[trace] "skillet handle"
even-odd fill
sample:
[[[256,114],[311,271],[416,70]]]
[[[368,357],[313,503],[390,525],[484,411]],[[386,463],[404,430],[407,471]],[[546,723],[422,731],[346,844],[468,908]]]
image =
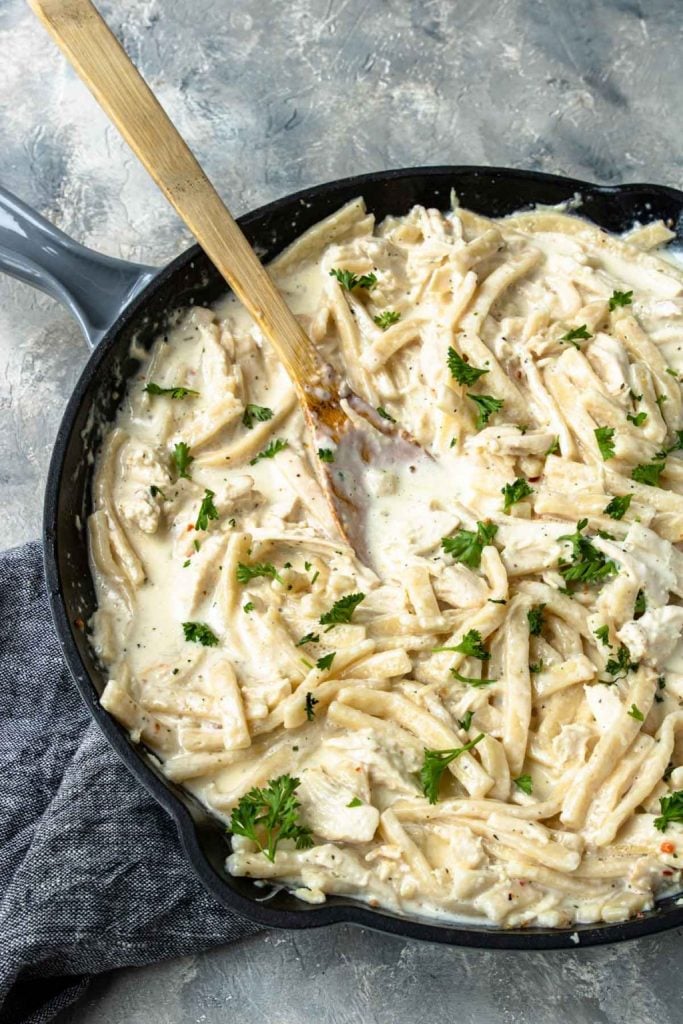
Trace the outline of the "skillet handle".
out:
[[[76,318],[90,346],[94,348],[128,303],[158,272],[154,268],[109,257],[87,248],[74,241],[0,185],[0,270],[45,292],[64,304]]]

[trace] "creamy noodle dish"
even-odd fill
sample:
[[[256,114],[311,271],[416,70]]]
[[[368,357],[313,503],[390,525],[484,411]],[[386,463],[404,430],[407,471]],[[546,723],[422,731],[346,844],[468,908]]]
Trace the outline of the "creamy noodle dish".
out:
[[[91,643],[109,675],[101,704],[160,761],[165,776],[192,792],[233,833],[227,872],[285,886],[302,900],[318,904],[334,893],[410,915],[481,920],[508,927],[620,921],[652,907],[657,896],[680,890],[683,847],[683,411],[683,274],[663,247],[673,234],[659,221],[616,238],[574,215],[543,209],[492,221],[454,205],[449,213],[418,207],[378,224],[357,199],[306,233],[269,266],[275,282],[321,353],[381,416],[402,426],[432,455],[439,474],[369,468],[364,479],[370,565],[364,565],[338,532],[317,474],[321,461],[334,475],[335,446],[312,446],[292,384],[266,341],[234,298],[179,314],[149,352],[135,351],[141,365],[98,457],[89,530],[98,608],[91,623]]]

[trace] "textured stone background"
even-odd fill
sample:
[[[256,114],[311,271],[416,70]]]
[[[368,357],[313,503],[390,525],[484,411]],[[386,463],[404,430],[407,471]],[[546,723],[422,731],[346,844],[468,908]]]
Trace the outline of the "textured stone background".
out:
[[[652,181],[681,186],[683,155],[681,131],[683,23],[680,0],[270,0],[107,0],[102,10],[237,214],[307,184],[373,169],[431,163],[503,164],[559,172],[604,182]],[[64,1018],[72,1024],[166,1024],[270,1021],[274,1024],[405,1024],[453,1021],[471,1024],[680,1024],[683,983],[674,961],[683,950],[681,935],[671,934],[612,949],[544,955],[473,952],[435,948],[343,928],[331,932],[266,936],[209,955],[104,979],[96,984],[85,1006]],[[0,0],[0,181],[80,240],[113,255],[161,265],[188,244],[187,234],[21,0]],[[0,546],[10,546],[39,533],[44,474],[61,410],[88,352],[70,318],[50,300],[4,278],[0,283]]]

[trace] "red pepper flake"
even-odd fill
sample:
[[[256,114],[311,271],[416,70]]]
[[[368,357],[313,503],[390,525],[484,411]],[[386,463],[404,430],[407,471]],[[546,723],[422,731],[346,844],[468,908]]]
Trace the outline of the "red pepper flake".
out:
[[[81,631],[85,630],[85,621],[79,617],[75,619],[73,623],[75,627]]]
[[[187,531],[192,531],[194,528],[194,524],[188,524],[188,526],[186,528]]]
[[[660,852],[667,854],[673,854],[675,851],[675,844],[670,841],[663,841],[660,846]]]
[[[661,872],[663,876],[671,876],[675,873],[671,870],[669,869],[665,869]]]

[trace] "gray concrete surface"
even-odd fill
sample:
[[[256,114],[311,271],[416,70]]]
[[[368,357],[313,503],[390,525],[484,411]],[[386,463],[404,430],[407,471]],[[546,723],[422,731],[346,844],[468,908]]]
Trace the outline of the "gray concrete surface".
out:
[[[683,28],[680,0],[241,0],[108,0],[100,6],[237,214],[307,184],[375,168],[432,163],[504,164],[560,172],[604,182],[648,180],[681,186],[683,168],[681,59]],[[81,1006],[64,1015],[63,1024],[167,1024],[267,1020],[275,1024],[404,1024],[452,1021],[468,1024],[680,1024],[683,981],[675,963],[683,948],[681,934],[671,934],[616,948],[545,955],[474,952],[428,947],[346,928],[324,933],[266,935],[213,953],[98,979]],[[86,243],[115,255],[161,264],[187,245],[187,234],[21,0],[0,0],[0,181]],[[45,469],[63,405],[88,353],[69,317],[50,300],[6,279],[0,284],[0,546],[8,547],[38,534]]]

